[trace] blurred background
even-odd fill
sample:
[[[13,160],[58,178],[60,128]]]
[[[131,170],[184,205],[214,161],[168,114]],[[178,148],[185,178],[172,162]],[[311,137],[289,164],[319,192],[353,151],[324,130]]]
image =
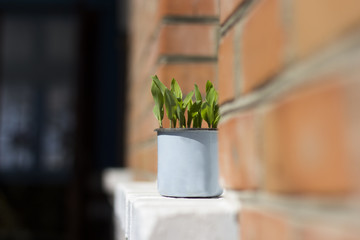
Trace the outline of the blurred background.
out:
[[[107,198],[101,188],[101,172],[104,168],[123,166],[123,119],[125,90],[126,61],[125,1],[105,0],[0,0],[0,239],[111,239],[112,229],[112,211]]]
[[[105,169],[126,167],[132,171],[131,179],[155,180],[157,170],[157,147],[155,129],[159,125],[152,112],[153,100],[149,90],[151,85],[150,75],[156,74],[168,87],[172,78],[177,79],[185,94],[197,83],[203,93],[206,80],[211,80],[219,91],[219,100],[222,117],[219,126],[219,166],[222,185],[239,196],[237,200],[242,207],[237,220],[241,228],[239,239],[246,240],[270,239],[313,240],[332,239],[336,240],[359,239],[360,191],[360,112],[358,107],[360,84],[360,0],[151,0],[0,0],[0,239],[47,240],[113,239],[113,209],[111,201],[102,188],[102,175]],[[170,124],[164,119],[165,128]]]

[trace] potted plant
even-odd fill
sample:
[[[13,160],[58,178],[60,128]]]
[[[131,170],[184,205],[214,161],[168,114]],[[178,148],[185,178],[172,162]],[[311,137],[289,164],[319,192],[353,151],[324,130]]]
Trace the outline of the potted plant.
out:
[[[155,75],[152,78],[151,92],[153,96],[155,104],[153,111],[159,123],[159,128],[157,129],[158,153],[158,190],[161,195],[173,197],[213,197],[218,196],[223,192],[218,182],[218,135],[217,126],[220,119],[218,100],[218,94],[213,85],[209,80],[206,84],[206,97],[203,99],[197,85],[195,83],[195,90],[188,93],[184,98],[180,87],[176,80],[172,78],[170,90]],[[163,128],[164,111],[169,119],[171,128]],[[207,124],[208,128],[202,128],[203,119]]]

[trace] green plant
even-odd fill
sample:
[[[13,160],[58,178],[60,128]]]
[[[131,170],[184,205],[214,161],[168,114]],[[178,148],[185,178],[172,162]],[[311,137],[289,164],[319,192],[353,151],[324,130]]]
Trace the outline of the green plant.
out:
[[[174,128],[178,125],[181,128],[192,128],[201,128],[203,119],[207,124],[209,128],[217,128],[220,118],[218,100],[218,94],[213,85],[210,81],[207,81],[206,86],[206,95],[204,101],[197,85],[195,83],[195,89],[186,95],[186,96],[183,100],[183,95],[180,87],[176,80],[173,78],[171,82],[171,86],[170,90],[162,83],[156,75],[152,77],[151,93],[154,99],[155,105],[153,109],[153,112],[159,123],[160,128],[163,127],[162,123],[164,116],[164,112],[166,109],[166,114],[171,123],[171,127]],[[195,94],[195,100],[192,99]]]

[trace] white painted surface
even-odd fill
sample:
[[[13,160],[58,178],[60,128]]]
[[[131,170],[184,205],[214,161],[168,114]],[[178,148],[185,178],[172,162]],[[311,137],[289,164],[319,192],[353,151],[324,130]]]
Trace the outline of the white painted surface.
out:
[[[129,169],[125,168],[110,168],[105,170],[104,169],[102,176],[102,182],[103,188],[107,194],[111,195],[112,196],[114,194],[116,185],[119,183],[122,183],[131,182],[133,178],[133,174]]]
[[[188,240],[234,240],[238,239],[238,227],[237,220],[238,206],[234,205],[224,198],[199,198],[193,199],[161,197],[158,193],[156,187],[156,183],[149,183],[133,182],[131,183],[119,183],[116,188],[114,201],[116,238],[118,240]]]

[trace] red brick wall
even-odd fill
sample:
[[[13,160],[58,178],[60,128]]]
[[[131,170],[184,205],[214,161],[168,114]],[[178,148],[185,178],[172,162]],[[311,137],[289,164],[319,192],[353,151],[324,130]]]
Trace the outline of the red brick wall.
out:
[[[220,170],[222,183],[241,203],[242,208],[239,214],[241,240],[283,239],[306,240],[329,239],[360,239],[360,66],[360,1],[354,0],[221,0],[217,1],[173,0],[136,0],[131,2],[130,34],[131,38],[131,61],[128,130],[128,166],[145,172],[156,173],[156,139],[153,129],[157,127],[157,122],[151,113],[153,104],[150,92],[150,75],[157,74],[167,85],[174,76],[187,91],[195,84],[203,85],[207,79],[213,81],[219,90],[222,118],[219,127]]]
[[[359,68],[360,58],[360,2],[348,0],[315,1],[305,0],[268,0],[248,1],[220,0],[220,10],[219,75],[219,87],[222,104],[221,108],[223,119],[219,127],[221,175],[224,186],[234,191],[243,205],[239,215],[240,233],[242,240],[283,239],[305,240],[330,239],[360,239],[359,196],[360,154],[360,72]]]
[[[127,164],[143,174],[156,174],[156,150],[156,136],[154,129],[159,126],[152,112],[153,102],[150,90],[151,80],[150,76],[156,74],[169,87],[171,79],[176,78],[185,93],[192,90],[195,82],[203,89],[207,80],[217,83],[217,53],[219,33],[219,25],[218,21],[219,11],[219,4],[217,0],[136,0],[130,2],[130,22],[129,26],[130,42],[130,63],[129,86],[127,132]],[[169,125],[169,121],[164,121],[164,127]]]

